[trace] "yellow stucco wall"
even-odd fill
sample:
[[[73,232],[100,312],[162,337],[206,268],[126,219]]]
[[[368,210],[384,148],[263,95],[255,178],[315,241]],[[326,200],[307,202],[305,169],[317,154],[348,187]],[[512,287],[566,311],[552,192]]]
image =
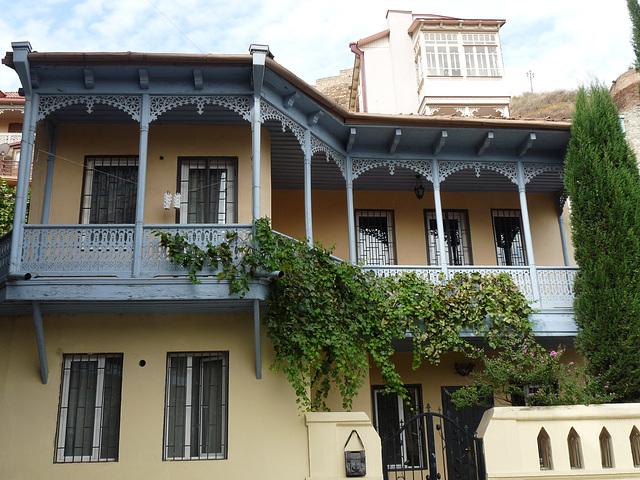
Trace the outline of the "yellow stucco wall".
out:
[[[144,223],[175,223],[175,211],[162,209],[163,194],[167,191],[175,192],[177,184],[177,160],[179,156],[229,156],[238,158],[238,223],[250,223],[252,216],[252,202],[251,131],[249,125],[150,125],[149,129],[147,174]],[[63,124],[59,126],[50,215],[50,224],[77,224],[79,220],[84,160],[86,155],[139,155],[139,125],[101,125],[99,129],[94,125]],[[34,170],[30,214],[30,223],[40,223],[43,202],[47,160],[45,153],[37,152],[34,158]],[[262,128],[261,158],[261,214],[271,216],[270,133]],[[43,139],[39,139],[38,147],[46,152],[47,147]]]
[[[296,406],[294,392],[283,374],[267,369],[273,360],[273,351],[267,340],[263,339],[263,379],[256,380],[252,314],[221,314],[217,315],[129,315],[45,316],[43,321],[49,367],[49,381],[46,386],[41,383],[33,319],[26,317],[0,317],[0,479],[65,479],[123,480],[188,478],[193,480],[219,478],[302,479],[309,475],[307,433],[303,416]],[[167,351],[229,351],[229,443],[228,460],[162,461],[166,365]],[[124,353],[119,461],[110,463],[53,464],[62,367],[62,356],[66,353]],[[140,359],[147,361],[144,367],[139,366]]]
[[[427,253],[423,210],[434,208],[434,200],[427,193],[422,200],[417,200],[413,192],[387,192],[355,191],[354,196],[354,208],[359,209],[385,209],[394,211],[398,265],[427,265]],[[497,265],[491,214],[491,209],[520,209],[519,196],[515,194],[489,193],[442,193],[442,205],[444,209],[464,209],[468,211],[474,265]],[[327,247],[336,246],[335,255],[348,260],[348,237],[346,193],[342,191],[312,191],[313,234],[315,239]],[[527,198],[536,264],[540,266],[557,266],[564,265],[555,200],[552,195],[528,194]],[[274,190],[272,196],[272,223],[275,230],[297,238],[305,235],[304,216],[304,193],[299,190]],[[567,243],[571,242],[567,228]]]

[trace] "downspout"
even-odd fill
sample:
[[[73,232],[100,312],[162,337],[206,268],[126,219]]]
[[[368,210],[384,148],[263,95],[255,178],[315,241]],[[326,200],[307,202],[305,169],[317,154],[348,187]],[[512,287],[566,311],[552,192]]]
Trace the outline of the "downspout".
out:
[[[265,71],[266,56],[270,54],[268,45],[251,45],[249,50],[253,58],[252,79],[254,92],[251,107],[252,154],[252,219],[254,223],[260,218],[261,214],[260,196],[261,192],[260,184],[261,168],[261,97]],[[254,340],[256,375],[256,379],[262,379],[261,360],[261,340],[260,307],[259,300],[255,299],[253,303],[254,319]]]
[[[21,144],[21,153],[18,171],[18,176],[11,245],[9,272],[9,278],[17,278],[21,268],[21,255],[23,244],[24,231],[29,185],[29,180],[33,154],[38,105],[38,95],[32,91],[28,54],[33,50],[29,42],[12,42],[14,68],[18,74],[23,87],[25,99],[25,105]]]
[[[139,144],[138,174],[138,178],[134,234],[134,244],[132,273],[133,279],[142,276],[142,256],[144,228],[143,230],[144,218],[145,199],[147,164],[148,143],[150,116],[150,98],[149,94],[142,94]]]
[[[367,98],[366,79],[365,73],[364,52],[360,50],[356,42],[352,42],[350,45],[352,52],[360,58],[360,69],[359,75],[362,80],[362,89],[363,109],[363,113],[368,112]]]

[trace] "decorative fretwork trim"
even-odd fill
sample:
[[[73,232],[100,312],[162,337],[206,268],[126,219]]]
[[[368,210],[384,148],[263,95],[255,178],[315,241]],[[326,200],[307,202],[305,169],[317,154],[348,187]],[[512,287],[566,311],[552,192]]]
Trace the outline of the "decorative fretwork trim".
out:
[[[304,150],[304,128],[290,119],[290,118],[282,113],[271,105],[263,102],[261,105],[261,122],[268,120],[276,120],[280,122],[282,126],[282,132],[288,129],[292,132],[298,141],[302,149]]]
[[[220,106],[224,107],[237,113],[246,121],[250,121],[250,98],[246,96],[207,96],[202,95],[198,96],[150,96],[150,121],[154,121],[162,114],[170,110],[179,106],[190,105],[196,105],[197,109],[197,113],[201,115],[204,111],[205,105]]]
[[[491,170],[501,174],[510,179],[513,183],[517,184],[517,178],[516,163],[480,162],[444,161],[442,162],[438,162],[439,176],[440,181],[443,181],[452,174],[462,170],[470,169],[474,169],[478,178],[482,169]]]
[[[474,108],[467,106],[463,107],[456,107],[454,108],[456,112],[460,113],[463,117],[473,117],[475,113],[480,109],[478,108]]]
[[[311,150],[312,155],[319,152],[325,152],[327,161],[333,160],[339,168],[346,181],[346,158],[334,149],[330,147],[312,134],[310,138]]]
[[[91,114],[95,104],[103,104],[115,107],[130,115],[133,120],[139,122],[141,118],[141,96],[116,95],[41,95],[39,98],[37,119],[42,120],[49,114],[63,107],[76,104],[85,104],[87,113]]]
[[[379,159],[372,159],[354,158],[352,162],[352,177],[354,180],[367,171],[379,167],[389,167],[389,175],[394,175],[396,167],[403,167],[414,171],[422,175],[429,181],[433,181],[432,165],[430,160],[401,160]]]
[[[524,176],[524,180],[525,184],[529,183],[533,178],[540,174],[547,172],[555,172],[559,174],[560,179],[563,179],[564,173],[564,169],[563,165],[556,164],[542,163],[523,163]]]

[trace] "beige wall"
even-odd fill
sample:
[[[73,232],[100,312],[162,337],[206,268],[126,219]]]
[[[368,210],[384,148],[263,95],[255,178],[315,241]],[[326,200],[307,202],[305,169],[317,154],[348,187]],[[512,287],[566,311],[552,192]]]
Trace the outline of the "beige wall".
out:
[[[238,158],[238,223],[250,223],[252,218],[252,204],[251,131],[248,125],[231,126],[191,125],[151,125],[149,130],[147,178],[144,223],[175,223],[175,210],[162,210],[162,195],[168,190],[175,193],[177,184],[177,156],[232,156]],[[126,125],[76,125],[64,124],[59,126],[50,217],[50,224],[77,224],[79,220],[84,161],[85,155],[138,155],[139,145],[139,128],[138,124]],[[35,157],[30,216],[30,222],[40,223],[46,176],[46,154],[37,152]],[[261,152],[261,206],[262,216],[271,214],[271,193],[270,133],[263,128]],[[47,147],[41,142],[40,148],[46,151]]]
[[[220,314],[216,315],[135,315],[44,316],[44,329],[49,367],[49,383],[41,384],[33,320],[26,317],[0,318],[0,478],[14,480],[91,478],[95,480],[172,479],[251,478],[300,480],[308,476],[307,432],[302,414],[297,410],[294,392],[283,374],[267,369],[273,360],[273,351],[263,338],[263,379],[256,380],[252,314]],[[162,461],[164,404],[167,351],[229,351],[229,459],[173,462]],[[124,353],[119,461],[110,463],[53,464],[60,389],[62,357],[66,353]],[[146,360],[146,367],[139,366],[139,360]]]
[[[633,426],[640,427],[640,404],[610,404],[608,405],[541,407],[499,407],[486,412],[477,433],[483,438],[488,479],[529,479],[540,478],[567,479],[640,479],[640,468],[633,466],[629,438]],[[540,470],[537,439],[542,427],[550,437],[553,470]],[[567,438],[572,427],[579,434],[584,468],[579,469],[571,468],[569,460]],[[611,436],[613,455],[613,468],[602,468],[599,437],[604,426]]]
[[[353,193],[355,209],[385,209],[394,211],[398,265],[427,265],[427,257],[423,209],[434,209],[434,199],[428,194],[421,200],[417,200],[413,192],[384,192],[358,191]],[[491,216],[491,209],[520,209],[519,196],[515,194],[483,193],[442,193],[442,206],[446,209],[468,209],[474,265],[493,265],[497,264]],[[346,193],[342,191],[312,191],[312,206],[314,240],[320,241],[325,247],[336,246],[335,255],[348,260],[348,238]],[[536,264],[540,266],[557,266],[564,265],[555,200],[552,195],[528,194],[527,199],[530,218]],[[273,206],[272,223],[275,230],[297,238],[304,236],[304,192],[299,190],[274,190],[272,196]],[[567,241],[569,245],[572,239],[568,236]]]

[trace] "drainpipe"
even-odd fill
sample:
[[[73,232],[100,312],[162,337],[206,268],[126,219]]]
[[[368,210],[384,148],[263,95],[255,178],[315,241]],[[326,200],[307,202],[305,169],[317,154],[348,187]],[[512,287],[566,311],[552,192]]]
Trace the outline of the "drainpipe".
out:
[[[33,50],[29,42],[12,42],[14,67],[19,76],[24,91],[25,103],[24,118],[21,143],[21,153],[18,171],[18,176],[11,246],[9,272],[10,278],[19,273],[21,266],[21,256],[24,233],[24,228],[29,187],[29,180],[33,154],[38,105],[38,95],[32,91],[28,54]]]
[[[266,56],[271,56],[268,45],[251,45],[249,50],[253,58],[252,79],[254,92],[252,100],[251,109],[252,153],[252,219],[254,223],[261,215],[260,193],[261,194],[260,182],[261,172],[261,97],[265,71]],[[255,357],[256,379],[262,379],[261,358],[260,304],[258,299],[254,299],[253,305],[254,321],[254,339]]]
[[[352,52],[360,58],[360,76],[362,80],[362,89],[363,109],[364,114],[368,111],[367,100],[366,78],[365,74],[364,51],[360,50],[356,42],[352,42],[350,45]]]

